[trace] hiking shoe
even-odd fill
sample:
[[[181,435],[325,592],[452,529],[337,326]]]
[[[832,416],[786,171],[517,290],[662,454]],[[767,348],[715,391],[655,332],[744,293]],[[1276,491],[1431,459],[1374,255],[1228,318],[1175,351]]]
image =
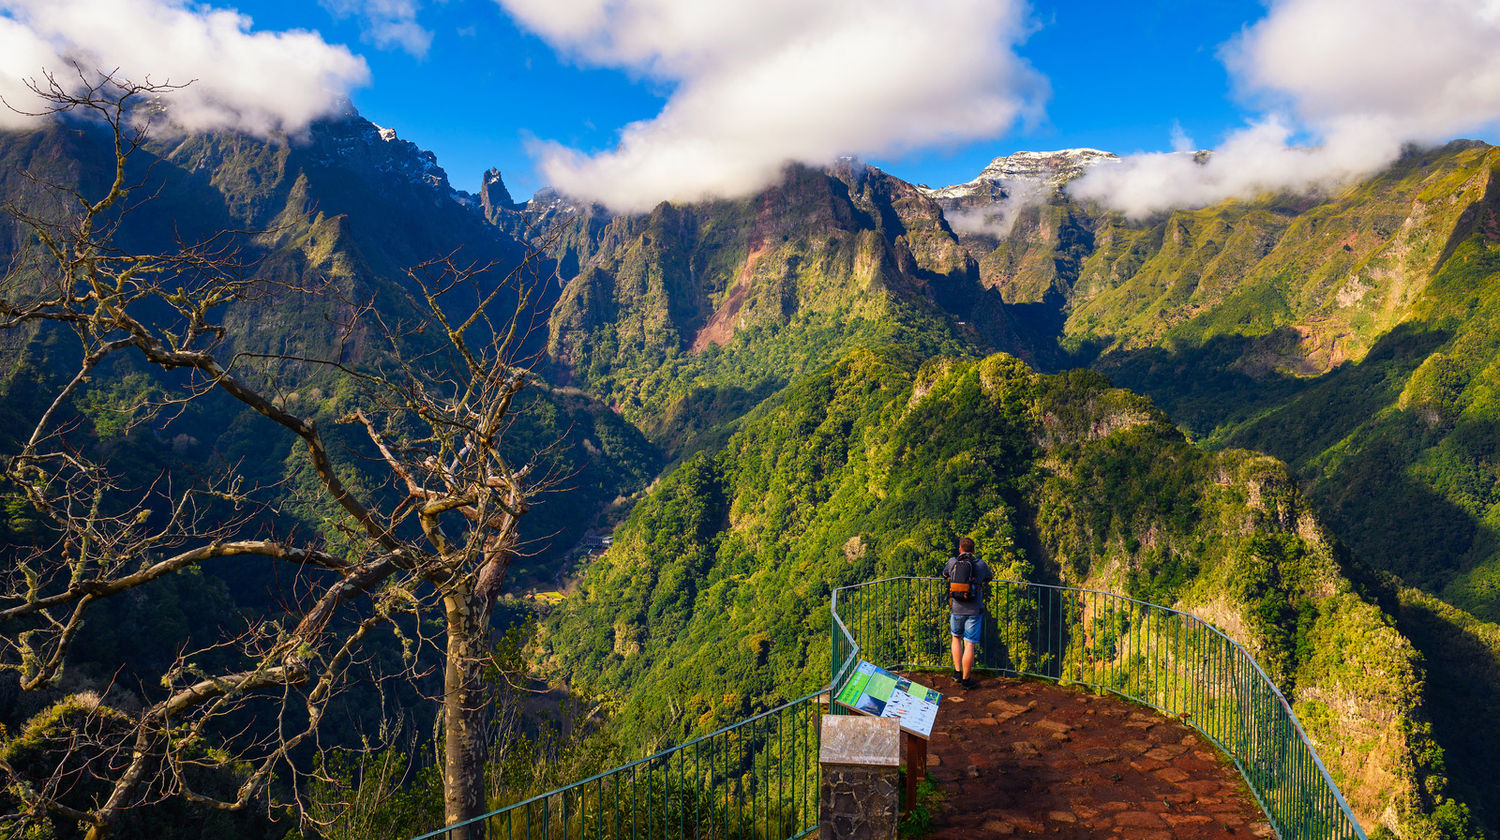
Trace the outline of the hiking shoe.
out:
[[[960,685],[965,689],[974,689],[979,687],[978,681],[972,678],[964,678],[960,680]]]
[[[962,673],[955,669],[952,673],[952,677],[955,683],[961,682],[962,678]]]

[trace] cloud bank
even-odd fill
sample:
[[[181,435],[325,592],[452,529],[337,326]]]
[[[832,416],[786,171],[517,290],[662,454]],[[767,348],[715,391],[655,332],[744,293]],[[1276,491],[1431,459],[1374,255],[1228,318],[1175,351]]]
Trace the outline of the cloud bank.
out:
[[[1118,165],[1097,167],[1067,189],[1075,196],[1095,199],[1137,218],[1175,207],[1200,207],[1229,197],[1246,197],[1265,192],[1329,187],[1371,174],[1395,159],[1405,143],[1431,144],[1500,124],[1500,0],[1274,0],[1266,17],[1225,45],[1220,54],[1244,97],[1262,106],[1265,114],[1226,138],[1204,165],[1185,154],[1146,154],[1127,157]]]
[[[70,62],[79,64],[85,71],[118,69],[118,75],[134,81],[194,83],[168,97],[169,116],[185,130],[236,129],[262,135],[279,130],[294,131],[339,107],[353,88],[368,83],[369,71],[363,59],[309,31],[251,32],[251,19],[234,11],[216,10],[175,0],[0,0],[0,93],[12,106],[26,111],[36,101],[21,81],[49,69],[64,80],[74,75]],[[29,128],[36,121],[0,107],[0,128]]]
[[[774,181],[788,161],[822,164],[846,154],[872,156],[997,134],[1018,120],[1036,115],[1047,92],[1045,80],[1014,52],[1029,30],[1023,0],[728,0],[496,0],[517,19],[561,50],[591,64],[628,68],[676,85],[660,115],[625,127],[616,150],[591,156],[547,142],[534,146],[544,177],[561,192],[601,202],[617,210],[639,212],[663,200],[681,201],[746,195]]]

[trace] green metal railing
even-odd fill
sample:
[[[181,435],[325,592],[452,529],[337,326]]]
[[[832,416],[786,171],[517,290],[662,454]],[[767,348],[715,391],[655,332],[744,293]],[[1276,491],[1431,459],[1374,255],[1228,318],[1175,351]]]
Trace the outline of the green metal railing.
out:
[[[1097,687],[1180,717],[1218,746],[1233,761],[1282,840],[1367,840],[1281,692],[1241,646],[1194,615],[1106,592],[1009,581],[992,583],[978,664],[981,668]],[[413,840],[527,840],[697,838],[708,840],[792,840],[817,830],[819,723],[827,688],[673,748]],[[862,658],[889,669],[950,666],[944,581],[937,578],[889,578],[837,589],[832,595],[831,686],[835,694]]]
[[[425,834],[414,840],[560,840],[592,838],[643,840],[654,838],[703,838],[707,840],[789,840],[807,835],[817,828],[819,723],[825,691],[819,691],[686,743],[595,776],[469,820]]]
[[[1188,613],[1105,592],[1012,581],[995,581],[989,588],[986,621],[977,663],[983,668],[1100,688],[1177,716],[1215,743],[1236,765],[1282,840],[1365,839],[1364,833],[1280,691],[1245,649],[1217,629]],[[951,667],[944,580],[936,578],[893,578],[836,589],[833,594],[831,685],[836,693],[861,658],[888,669],[912,667]]]

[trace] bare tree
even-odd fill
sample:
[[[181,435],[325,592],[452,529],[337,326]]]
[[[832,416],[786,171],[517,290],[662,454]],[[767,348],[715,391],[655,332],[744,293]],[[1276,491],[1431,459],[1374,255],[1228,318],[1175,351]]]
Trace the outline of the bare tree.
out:
[[[221,315],[235,306],[270,305],[291,295],[334,295],[332,288],[258,280],[239,250],[247,237],[232,231],[146,255],[117,246],[118,226],[150,195],[152,180],[131,162],[174,86],[80,72],[77,84],[46,75],[30,86],[47,106],[38,117],[83,116],[103,125],[113,143],[113,180],[100,194],[38,178],[33,180],[65,213],[8,208],[31,237],[34,259],[18,259],[0,287],[0,330],[53,329],[76,337],[80,361],[4,465],[4,477],[23,494],[50,536],[29,547],[12,546],[12,573],[0,593],[0,667],[18,672],[24,689],[34,692],[56,684],[92,606],[216,558],[255,558],[286,568],[285,613],[246,623],[229,636],[188,647],[133,706],[99,698],[80,704],[57,770],[39,777],[0,762],[19,810],[0,819],[28,820],[50,812],[85,824],[90,840],[102,839],[129,809],[175,795],[215,808],[241,809],[275,788],[299,806],[299,751],[319,744],[320,725],[355,671],[367,667],[367,643],[374,633],[420,633],[422,616],[441,616],[441,636],[424,640],[440,650],[446,820],[457,823],[484,811],[484,683],[492,617],[532,497],[558,481],[543,450],[519,465],[504,456],[502,444],[531,375],[518,356],[533,328],[529,275],[540,260],[538,249],[505,270],[441,256],[408,272],[417,318],[399,322],[369,305],[346,305],[342,331],[385,340],[377,361],[364,364],[236,350]],[[135,421],[166,423],[187,405],[221,393],[268,418],[298,443],[315,481],[254,488],[230,464],[214,475],[164,475],[147,486],[131,486],[77,427],[70,410],[106,359],[128,354],[161,373],[165,396],[138,410]],[[311,371],[346,381],[358,395],[355,409],[333,418],[295,412],[279,395],[286,381]],[[304,504],[328,512],[319,532],[280,525],[279,512],[296,492]],[[321,420],[349,424],[368,442],[363,448],[330,446]],[[234,715],[256,703],[277,709],[271,725],[228,725]],[[207,771],[233,775],[238,785],[228,794],[208,792],[201,783]],[[85,775],[107,779],[103,792],[89,796],[77,783]],[[348,483],[353,474],[365,475],[363,494]],[[233,662],[233,667],[206,670],[206,661]],[[420,676],[414,656],[403,678]]]

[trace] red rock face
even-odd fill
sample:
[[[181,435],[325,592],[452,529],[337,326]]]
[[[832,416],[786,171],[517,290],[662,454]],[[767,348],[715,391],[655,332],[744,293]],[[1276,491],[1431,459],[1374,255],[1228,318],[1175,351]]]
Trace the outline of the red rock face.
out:
[[[751,282],[757,263],[765,252],[764,245],[753,245],[724,302],[697,333],[690,348],[690,353],[700,353],[711,344],[725,345],[733,335],[738,324],[738,316],[751,287]]]
[[[960,840],[994,836],[1045,835],[1051,838],[1093,838],[1114,836],[1144,840],[1211,840],[1271,835],[1271,828],[1234,767],[1203,737],[1176,720],[1120,700],[1038,682],[985,677],[977,689],[964,691],[945,675],[925,673],[913,677],[945,694],[929,749],[929,775],[946,796],[926,837]]]

